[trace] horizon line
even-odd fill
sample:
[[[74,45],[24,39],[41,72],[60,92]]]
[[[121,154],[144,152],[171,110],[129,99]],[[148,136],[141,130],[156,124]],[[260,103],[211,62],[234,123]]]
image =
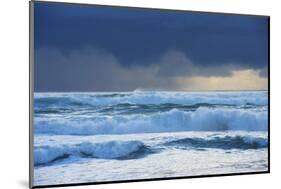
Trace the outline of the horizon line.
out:
[[[248,92],[269,91],[268,89],[264,89],[250,90],[139,90],[135,89],[137,90],[119,91],[33,91],[33,93],[111,93],[116,92],[114,93],[129,92]]]

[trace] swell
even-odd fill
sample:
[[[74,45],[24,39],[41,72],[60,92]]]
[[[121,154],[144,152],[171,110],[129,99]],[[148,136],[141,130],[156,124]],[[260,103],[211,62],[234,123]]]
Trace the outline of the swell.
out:
[[[197,138],[186,138],[170,141],[165,143],[165,145],[169,146],[173,146],[181,149],[196,148],[196,149],[201,148],[215,148],[227,150],[230,149],[244,149],[242,150],[252,149],[267,148],[268,146],[268,142],[267,138],[258,138],[247,136],[227,136],[223,137],[214,137],[209,139]]]
[[[268,147],[268,139],[263,137],[243,136],[239,135],[235,136],[206,137],[204,138],[191,137],[169,140],[162,138],[162,140],[152,146],[148,146],[139,141],[112,141],[100,143],[94,143],[86,142],[75,144],[48,146],[35,146],[34,151],[34,166],[43,166],[61,162],[61,161],[68,160],[72,162],[72,157],[76,158],[74,161],[83,158],[104,159],[119,160],[126,160],[142,158],[155,153],[160,153],[165,150],[168,150],[172,148],[176,148],[182,150],[199,150],[199,151],[211,149],[231,150],[232,149],[247,150],[251,149],[256,150],[266,148]]]
[[[107,134],[118,134],[141,133],[177,132],[180,131],[227,131],[231,130],[252,131],[266,131],[268,127],[268,115],[267,111],[259,111],[219,108],[199,108],[194,111],[187,112],[176,109],[173,109],[167,112],[162,112],[146,115],[147,114],[127,115],[101,116],[92,116],[85,118],[61,118],[51,119],[35,118],[35,125],[34,130],[36,134],[49,134],[72,135],[84,135]]]
[[[48,164],[52,163],[72,157],[85,158],[108,159],[112,159],[123,160],[140,158],[152,152],[150,149],[141,142],[137,141],[111,141],[103,143],[92,143],[86,142],[78,144],[70,145],[48,146],[43,146],[35,147],[34,152],[34,162],[35,166],[39,166]]]

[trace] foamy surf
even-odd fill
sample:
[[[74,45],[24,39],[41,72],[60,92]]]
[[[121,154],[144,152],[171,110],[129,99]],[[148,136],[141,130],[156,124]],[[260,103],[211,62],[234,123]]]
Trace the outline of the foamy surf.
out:
[[[219,108],[214,109],[212,108],[199,108],[195,111],[181,111],[177,109],[173,109],[167,112],[156,113],[147,115],[143,114],[131,115],[103,116],[101,115],[96,118],[94,114],[92,117],[84,117],[84,122],[79,119],[62,119],[58,118],[53,120],[47,120],[44,118],[39,118],[35,119],[35,133],[40,134],[84,135],[107,134],[117,134],[140,133],[174,132],[179,131],[224,131],[233,130],[256,131],[266,131],[268,126],[267,119],[268,116],[266,111],[259,111],[243,110]]]
[[[35,93],[35,107],[41,104],[48,105],[62,106],[69,105],[85,105],[98,106],[113,105],[125,103],[132,104],[158,104],[169,103],[187,105],[202,103],[216,104],[241,105],[247,104],[264,105],[268,105],[267,95],[267,91],[260,91],[258,92],[141,92],[105,93]]]
[[[125,160],[143,158],[148,155],[157,153],[161,153],[165,150],[170,150],[171,148],[175,148],[183,150],[222,149],[224,150],[237,149],[243,150],[267,148],[268,144],[267,138],[263,137],[243,136],[236,135],[236,136],[227,135],[225,136],[209,136],[204,138],[202,137],[180,137],[176,139],[175,138],[159,137],[157,142],[146,144],[140,141],[110,141],[94,143],[88,142],[83,142],[71,144],[53,145],[49,145],[35,146],[34,151],[34,166],[45,166],[51,163],[57,163],[73,157],[79,160],[79,158],[106,159]]]
[[[267,91],[245,92],[165,92],[134,91],[136,92],[92,93],[36,93],[34,105],[34,183],[38,185],[105,181],[186,176],[262,171],[266,171],[268,167],[267,157],[268,153],[268,95]]]

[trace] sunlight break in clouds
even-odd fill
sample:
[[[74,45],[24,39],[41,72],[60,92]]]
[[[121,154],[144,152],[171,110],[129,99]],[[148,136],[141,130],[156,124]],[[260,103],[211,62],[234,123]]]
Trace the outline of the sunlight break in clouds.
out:
[[[177,79],[179,85],[178,85],[181,90],[267,90],[268,88],[268,82],[267,78],[261,77],[259,71],[253,70],[242,70],[238,71],[233,71],[231,76],[223,77],[216,76],[208,77],[188,77],[184,78],[182,77]]]

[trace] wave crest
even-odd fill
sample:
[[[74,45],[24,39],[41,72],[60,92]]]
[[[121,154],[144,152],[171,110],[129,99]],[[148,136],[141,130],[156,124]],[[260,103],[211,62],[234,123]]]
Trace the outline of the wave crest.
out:
[[[112,93],[46,93],[35,93],[35,106],[41,107],[42,106],[74,106],[85,105],[96,106],[113,105],[125,103],[132,104],[155,104],[172,103],[186,105],[190,105],[202,103],[215,104],[240,105],[250,104],[261,105],[268,105],[268,99],[267,92],[208,92],[210,93],[202,92],[152,92],[134,91],[136,92]]]
[[[173,146],[181,148],[211,148],[217,148],[226,150],[229,149],[255,149],[264,148],[268,147],[268,140],[265,138],[256,138],[248,136],[227,136],[223,137],[215,137],[210,139],[196,138],[187,138],[170,141],[165,143],[165,144],[169,146]]]
[[[93,158],[108,159],[127,159],[136,158],[140,157],[149,151],[148,147],[145,146],[142,142],[136,141],[111,141],[103,143],[92,143],[86,142],[78,144],[72,145],[49,146],[45,146],[35,147],[34,152],[34,162],[35,166],[43,165],[49,163],[55,162],[55,161],[67,158],[70,156],[89,157]]]
[[[204,108],[199,108],[193,112],[187,112],[174,109],[170,111],[146,115],[143,114],[139,115],[111,116],[105,116],[95,117],[87,119],[82,122],[79,120],[63,119],[49,120],[35,119],[35,133],[40,134],[85,135],[104,134],[118,134],[141,133],[171,132],[186,131],[224,131],[231,130],[254,131],[266,131],[268,127],[268,116],[267,111],[252,111],[248,110],[226,109],[222,108],[218,109]]]

